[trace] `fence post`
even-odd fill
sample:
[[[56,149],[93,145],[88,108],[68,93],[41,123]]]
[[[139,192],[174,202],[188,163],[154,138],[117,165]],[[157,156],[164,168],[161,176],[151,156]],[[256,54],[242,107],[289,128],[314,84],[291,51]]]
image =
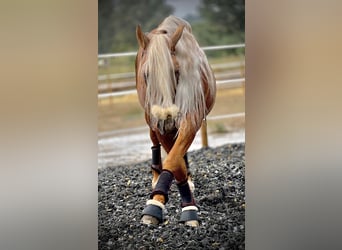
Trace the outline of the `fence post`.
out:
[[[208,147],[208,143],[207,130],[207,122],[206,118],[202,120],[201,133],[202,143],[202,147],[204,148]]]

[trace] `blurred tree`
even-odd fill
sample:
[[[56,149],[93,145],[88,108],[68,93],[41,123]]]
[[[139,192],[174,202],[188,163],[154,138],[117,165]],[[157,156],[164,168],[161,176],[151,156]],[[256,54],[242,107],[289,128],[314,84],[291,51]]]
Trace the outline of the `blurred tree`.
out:
[[[200,18],[192,24],[194,34],[195,34],[201,46],[205,46],[229,44],[239,43],[244,41],[245,11],[245,0],[202,0],[199,7]],[[213,56],[219,56],[223,54],[238,54],[243,53],[244,49],[234,49],[236,50],[214,51],[210,53]]]
[[[202,0],[201,4],[199,8],[200,14],[212,24],[214,24],[219,31],[232,34],[244,33],[245,25],[245,0]]]
[[[173,8],[166,4],[165,0],[143,0],[139,1],[133,0],[98,0],[98,11],[99,15],[98,20],[98,53],[105,53],[122,51],[135,50],[137,49],[137,43],[135,35],[135,29],[137,24],[141,24],[143,31],[148,31],[155,27],[167,16],[173,13]]]
[[[110,34],[108,31],[112,29],[113,24],[111,21],[112,17],[113,1],[111,0],[99,0],[98,3],[98,53],[105,51],[105,50],[111,46],[112,38],[111,39]]]

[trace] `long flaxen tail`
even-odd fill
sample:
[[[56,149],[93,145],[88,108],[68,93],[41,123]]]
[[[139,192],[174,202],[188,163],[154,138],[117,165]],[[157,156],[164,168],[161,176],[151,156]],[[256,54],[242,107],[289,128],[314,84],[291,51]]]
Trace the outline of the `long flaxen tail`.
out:
[[[172,63],[172,59],[167,44],[167,36],[163,34],[159,34],[152,37],[150,41],[149,49],[147,52],[148,61],[143,65],[143,69],[147,74],[147,84],[145,104],[148,111],[150,111],[151,119],[151,127],[159,130],[161,134],[174,129],[176,125],[175,122],[179,114],[180,109],[174,104],[175,100],[177,84],[174,73],[174,66]]]
[[[157,121],[157,127],[161,134],[163,134],[166,132],[172,131],[176,126],[175,122],[178,116],[179,112],[179,108],[175,105],[174,104],[170,106],[165,108],[162,107],[157,105],[153,105],[151,109],[151,114],[153,118]]]

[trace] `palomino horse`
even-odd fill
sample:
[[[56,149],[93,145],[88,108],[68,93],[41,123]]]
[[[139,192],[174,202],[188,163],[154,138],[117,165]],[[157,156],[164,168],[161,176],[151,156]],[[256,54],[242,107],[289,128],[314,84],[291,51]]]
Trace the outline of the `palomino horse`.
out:
[[[142,214],[142,223],[149,224],[163,223],[163,211],[168,200],[168,192],[174,178],[180,193],[182,211],[180,221],[191,226],[198,226],[197,207],[191,189],[192,184],[189,175],[186,153],[206,116],[211,110],[215,101],[216,89],[215,78],[204,53],[193,36],[190,24],[184,20],[170,15],[155,29],[148,33],[143,33],[141,27],[137,25],[136,34],[139,46],[135,64],[137,93],[140,103],[145,110],[145,119],[150,128],[150,137],[153,144],[152,149],[152,170],[153,174],[152,185],[153,190]],[[165,150],[167,155],[163,162],[161,161],[160,144]]]

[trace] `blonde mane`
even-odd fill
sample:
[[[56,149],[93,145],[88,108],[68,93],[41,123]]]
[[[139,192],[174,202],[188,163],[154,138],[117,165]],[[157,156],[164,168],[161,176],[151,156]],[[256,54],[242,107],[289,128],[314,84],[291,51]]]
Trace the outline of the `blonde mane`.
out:
[[[199,46],[192,33],[190,24],[184,20],[173,16],[169,16],[153,31],[148,34],[150,41],[146,51],[146,62],[141,66],[147,81],[147,85],[145,103],[145,109],[152,114],[151,123],[151,127],[156,127],[158,120],[161,116],[165,118],[169,114],[176,122],[176,127],[178,128],[183,118],[189,116],[193,124],[199,129],[201,123],[209,111],[206,106],[206,98],[204,92],[202,82],[204,78],[207,82],[210,94],[215,96],[215,79],[206,57],[203,51]],[[185,26],[182,35],[175,48],[180,73],[178,83],[175,76],[175,71],[170,51],[169,42],[170,38],[180,24]]]

